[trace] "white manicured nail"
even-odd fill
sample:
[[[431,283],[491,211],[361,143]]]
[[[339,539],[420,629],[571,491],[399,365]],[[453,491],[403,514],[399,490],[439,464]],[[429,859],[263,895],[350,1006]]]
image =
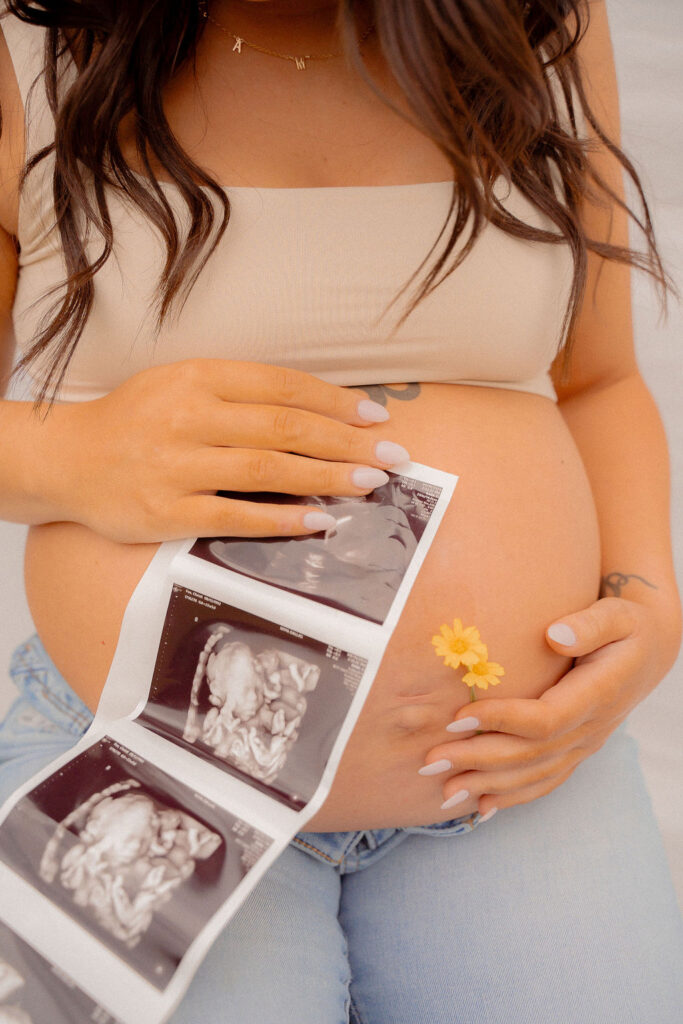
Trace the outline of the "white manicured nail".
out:
[[[333,516],[323,512],[316,511],[312,511],[305,514],[303,518],[303,523],[306,528],[313,531],[318,532],[327,530],[336,526],[336,520]]]
[[[548,637],[555,642],[565,646],[573,646],[578,641],[574,632],[568,625],[562,623],[552,624],[547,631]]]
[[[469,791],[465,790],[460,790],[441,805],[441,809],[448,809],[461,803],[469,797]]]
[[[355,486],[364,489],[373,489],[387,483],[389,479],[388,474],[378,469],[370,467],[358,467],[351,473],[351,480]]]
[[[452,722],[446,726],[446,730],[452,733],[456,733],[474,730],[480,726],[480,723],[478,719],[474,717],[465,717],[465,718]]]
[[[483,823],[489,820],[496,814],[498,809],[497,807],[493,807],[485,814],[479,818],[479,824]]]
[[[389,417],[389,411],[378,403],[368,399],[364,399],[359,402],[357,408],[358,415],[366,421],[375,423],[380,422],[385,422]]]
[[[410,460],[409,452],[400,445],[389,441],[380,441],[375,447],[375,453],[379,461],[389,465],[399,464]]]
[[[418,770],[418,774],[425,776],[435,775],[450,769],[452,768],[452,763],[446,759],[441,759],[422,767]]]

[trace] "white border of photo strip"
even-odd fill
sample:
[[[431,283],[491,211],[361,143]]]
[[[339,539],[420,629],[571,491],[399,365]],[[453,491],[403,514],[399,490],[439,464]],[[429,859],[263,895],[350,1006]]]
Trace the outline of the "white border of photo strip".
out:
[[[167,987],[161,992],[63,910],[0,859],[0,919],[123,1024],[154,1024],[167,1020],[177,1006],[212,943],[286,846],[323,805],[345,748],[410,591],[453,494],[458,477],[417,463],[406,463],[397,475],[442,489],[386,618],[382,625],[270,585],[188,554],[195,540],[162,543],[133,594],[125,613],[119,640],[94,721],[80,741],[17,790],[0,811],[0,847],[3,821],[23,796],[106,735],[190,788],[193,792],[265,834],[273,841],[214,915],[208,919],[187,950]],[[147,703],[173,586],[181,586],[367,660],[366,666],[317,787],[308,803],[298,812],[135,721]]]

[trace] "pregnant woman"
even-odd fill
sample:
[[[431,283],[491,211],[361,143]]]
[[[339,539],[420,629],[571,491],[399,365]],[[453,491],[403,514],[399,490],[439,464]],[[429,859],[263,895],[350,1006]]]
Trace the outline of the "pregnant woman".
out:
[[[0,212],[7,377],[15,344],[38,401],[1,403],[2,516],[31,525],[26,556],[26,588],[38,635],[17,650],[12,671],[33,695],[32,711],[4,723],[2,797],[80,736],[99,700],[128,600],[160,542],[177,537],[312,535],[331,523],[318,504],[249,503],[249,492],[356,497],[370,492],[408,457],[460,476],[460,482],[398,624],[325,804],[275,864],[212,948],[172,1021],[400,1024],[679,1021],[683,1005],[681,920],[632,742],[619,726],[672,666],[680,640],[680,613],[670,554],[665,440],[656,409],[637,370],[630,330],[629,263],[664,279],[644,206],[645,253],[629,251],[621,169],[634,173],[618,148],[618,107],[604,3],[579,0],[276,0],[9,2],[0,51]],[[435,656],[430,637],[455,618],[478,628],[505,675],[473,705],[459,675]]]

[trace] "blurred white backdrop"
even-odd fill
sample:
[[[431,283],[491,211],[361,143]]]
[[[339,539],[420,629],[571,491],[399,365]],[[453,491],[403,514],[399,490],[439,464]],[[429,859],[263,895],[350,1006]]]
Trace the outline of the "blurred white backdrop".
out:
[[[658,0],[646,5],[636,0],[607,0],[621,95],[623,146],[636,165],[650,198],[655,225],[665,263],[683,291],[683,128],[679,110],[683,92],[683,5],[680,0]],[[683,688],[683,656],[673,670],[652,695],[630,716],[629,729],[639,742],[643,767],[674,875],[679,897],[683,906]],[[683,318],[680,305],[672,302],[668,322],[658,322],[658,303],[650,284],[640,276],[635,277],[633,302],[639,360],[644,375],[659,404],[670,443],[673,474],[673,517],[679,581],[683,578],[683,361],[681,357]],[[22,585],[23,527],[0,522],[0,715],[15,696],[6,668],[13,647],[34,631]]]
[[[683,4],[678,0],[658,0],[646,5],[635,0],[607,0],[620,89],[623,147],[635,162],[651,202],[656,231],[665,264],[683,294],[683,126],[679,112],[683,93]],[[661,826],[679,897],[683,906],[683,688],[683,655],[679,659],[667,678],[630,716],[629,729],[639,742],[642,762],[656,814]],[[678,581],[683,581],[683,410],[681,399],[683,380],[683,316],[680,304],[672,300],[667,323],[659,322],[657,299],[643,275],[633,275],[633,304],[637,350],[642,371],[659,405],[669,441],[672,465],[672,515]]]

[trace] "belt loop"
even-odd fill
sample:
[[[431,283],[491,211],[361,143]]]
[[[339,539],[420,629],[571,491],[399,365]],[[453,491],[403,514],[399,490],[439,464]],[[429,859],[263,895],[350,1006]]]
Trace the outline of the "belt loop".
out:
[[[373,830],[367,830],[362,832],[361,841],[365,841],[368,849],[372,850],[376,849],[378,845],[378,841],[375,834]]]

